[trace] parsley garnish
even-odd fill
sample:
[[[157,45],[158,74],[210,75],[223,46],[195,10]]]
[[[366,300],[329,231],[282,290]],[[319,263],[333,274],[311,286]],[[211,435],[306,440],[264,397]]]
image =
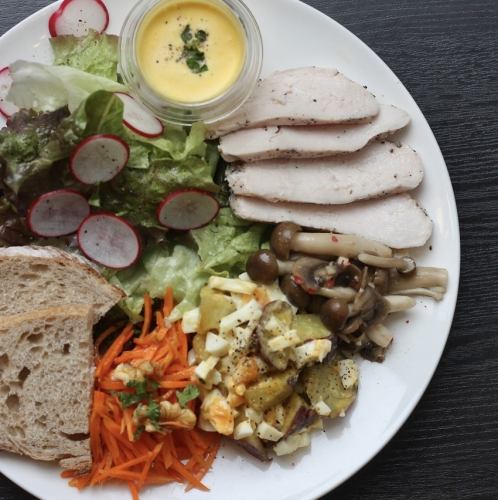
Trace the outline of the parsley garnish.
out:
[[[142,434],[145,430],[145,428],[142,424],[142,426],[137,427],[136,431],[134,433],[134,440],[136,441],[140,438]]]
[[[198,387],[194,385],[189,385],[181,392],[176,390],[176,395],[179,403],[182,408],[186,407],[187,403],[197,398],[200,394]]]
[[[157,424],[159,420],[160,416],[160,407],[158,403],[154,400],[153,400],[148,404],[147,415],[151,422]]]
[[[133,380],[128,383],[127,387],[134,389],[136,393],[129,393],[121,392],[117,394],[122,407],[127,408],[135,404],[137,404],[143,401],[148,401],[155,396],[159,385],[156,381],[147,379],[141,381]]]
[[[181,34],[181,38],[184,43],[184,49],[183,47],[182,57],[185,61],[187,65],[193,73],[198,74],[207,71],[208,69],[205,58],[205,53],[201,50],[201,45],[207,41],[208,33],[203,30],[197,30],[194,35],[189,24],[187,25]]]

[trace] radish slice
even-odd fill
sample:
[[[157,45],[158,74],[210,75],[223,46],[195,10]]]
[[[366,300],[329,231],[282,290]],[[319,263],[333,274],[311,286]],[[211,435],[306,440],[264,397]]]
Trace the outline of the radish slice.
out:
[[[123,120],[124,124],[134,132],[142,136],[149,138],[157,137],[163,135],[164,127],[160,121],[142,106],[132,97],[126,93],[116,92],[115,95],[120,98],[124,105],[124,113]]]
[[[106,30],[109,23],[109,13],[104,3],[100,0],[64,0],[59,9],[53,13],[49,20],[49,30],[52,37],[63,35],[85,36],[92,30],[102,33]]]
[[[84,140],[73,150],[70,160],[70,167],[73,174],[77,180],[85,184],[93,184],[109,181],[119,174],[128,162],[130,151],[128,144],[123,141],[119,136],[108,134],[90,136]]]
[[[160,204],[157,210],[157,216],[160,224],[168,228],[183,231],[200,228],[206,225],[216,217],[219,211],[219,204],[215,198],[210,193],[195,189],[187,189],[174,192],[167,196]]]
[[[14,104],[5,100],[8,94],[13,81],[8,67],[5,67],[0,70],[0,114],[4,116],[5,118],[9,118],[20,109]]]
[[[77,231],[81,223],[90,214],[90,207],[86,199],[81,193],[66,189],[62,189],[44,194],[34,201],[28,210],[27,224],[30,230],[38,236],[47,237],[55,237],[68,235]]]
[[[120,269],[128,267],[134,264],[137,260],[140,254],[141,250],[140,238],[137,232],[126,220],[113,214],[107,213],[101,213],[88,216],[81,225],[78,231],[78,241],[80,248],[85,255],[92,260],[107,267],[115,269]]]

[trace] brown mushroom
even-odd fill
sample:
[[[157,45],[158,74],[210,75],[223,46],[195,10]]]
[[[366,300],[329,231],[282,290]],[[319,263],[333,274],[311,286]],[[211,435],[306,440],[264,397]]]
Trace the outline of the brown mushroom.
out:
[[[381,323],[387,316],[389,310],[387,302],[372,286],[367,286],[357,294],[350,310],[350,315],[354,317],[359,316],[362,320],[366,327]]]
[[[249,276],[253,281],[264,284],[271,284],[281,275],[290,272],[292,268],[292,263],[290,263],[279,261],[273,253],[267,250],[259,250],[249,257],[246,263],[246,270]]]
[[[448,281],[448,272],[446,269],[427,267],[418,267],[415,272],[409,275],[402,275],[391,272],[391,278],[390,282],[389,293],[394,294],[428,296],[437,300],[442,300],[447,289]]]
[[[320,317],[324,325],[333,332],[336,332],[342,330],[349,315],[349,305],[345,300],[335,299],[330,299],[323,304],[320,311]]]
[[[290,302],[296,307],[300,309],[306,309],[308,306],[312,298],[306,293],[302,287],[297,284],[291,274],[285,274],[280,280],[280,288]]]
[[[347,286],[336,286],[336,279],[338,268],[335,262],[330,262],[311,257],[301,257],[295,261],[292,270],[292,274],[295,282],[311,295],[318,295],[329,298],[343,299],[349,301],[353,300],[356,293],[355,289]]]
[[[373,277],[373,283],[377,291],[382,295],[386,295],[389,290],[389,285],[390,279],[389,270],[379,268],[375,270]]]
[[[278,258],[285,260],[289,260],[292,245],[292,241],[295,235],[301,231],[301,227],[291,222],[284,222],[277,225],[273,231],[271,236],[270,243],[271,248]]]
[[[408,256],[398,257],[382,257],[366,253],[362,253],[357,256],[359,261],[369,266],[386,269],[394,269],[403,274],[410,274],[416,270],[416,263],[414,259]]]
[[[388,247],[380,243],[357,236],[349,235],[343,235],[331,233],[308,233],[302,232],[300,227],[293,223],[289,222],[285,222],[277,225],[272,233],[271,242],[271,248],[280,259],[288,260],[291,251],[300,252],[313,255],[345,257],[351,257],[355,258],[362,253],[366,253],[383,257],[392,257],[392,250]]]

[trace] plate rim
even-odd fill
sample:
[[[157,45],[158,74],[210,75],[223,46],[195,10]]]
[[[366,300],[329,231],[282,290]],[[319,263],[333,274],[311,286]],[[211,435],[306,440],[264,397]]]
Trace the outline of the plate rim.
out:
[[[457,242],[456,253],[457,275],[452,277],[456,282],[454,296],[447,298],[452,300],[447,304],[449,321],[445,333],[445,338],[437,357],[437,361],[430,370],[431,374],[412,398],[410,402],[389,427],[387,431],[376,446],[372,446],[369,451],[358,463],[338,479],[330,477],[313,486],[303,494],[308,498],[318,498],[330,492],[344,483],[362,469],[388,445],[407,421],[419,403],[433,379],[436,371],[441,363],[441,359],[447,346],[449,336],[452,328],[460,290],[461,264],[461,236],[457,203],[447,164],[436,137],[425,115],[412,95],[397,75],[375,51],[354,33],[334,19],[316,8],[300,0],[284,0],[306,10],[310,10],[314,15],[333,23],[338,30],[347,37],[353,37],[370,58],[375,59],[391,77],[393,77],[422,117],[430,133],[430,138],[437,150],[438,158],[445,166],[444,173],[451,189],[449,198],[450,204],[450,211],[454,216],[454,229]],[[57,0],[31,14],[1,35],[0,40],[30,23],[34,18],[56,9],[63,0]],[[38,498],[36,492],[36,485],[25,484],[17,481],[14,474],[4,471],[0,460],[0,472],[19,487]]]

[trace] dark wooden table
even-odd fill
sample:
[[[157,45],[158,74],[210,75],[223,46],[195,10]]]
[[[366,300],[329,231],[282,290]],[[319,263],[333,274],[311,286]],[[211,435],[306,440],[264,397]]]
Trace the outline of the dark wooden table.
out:
[[[498,0],[306,0],[309,4],[330,15],[357,35],[378,53],[395,72],[417,101],[433,129],[446,159],[456,195],[462,235],[462,273],[460,294],[456,314],[447,348],[432,383],[411,417],[389,445],[361,471],[330,495],[330,499],[409,500],[498,499]],[[40,8],[48,4],[49,0],[0,0],[0,34]],[[0,475],[0,500],[16,500],[33,498]]]

